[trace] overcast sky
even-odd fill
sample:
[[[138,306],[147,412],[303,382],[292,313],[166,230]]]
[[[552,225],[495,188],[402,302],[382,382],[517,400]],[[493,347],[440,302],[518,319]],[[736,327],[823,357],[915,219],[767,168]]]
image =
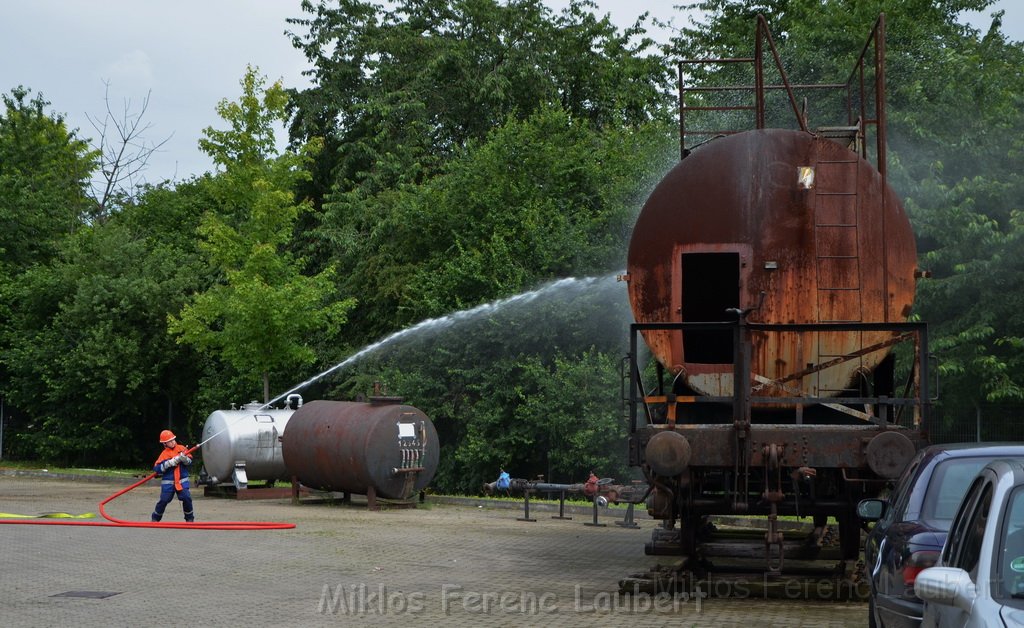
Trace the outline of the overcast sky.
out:
[[[272,80],[282,79],[288,88],[309,85],[301,73],[307,63],[285,35],[287,17],[301,17],[300,0],[179,0],[165,2],[137,0],[28,0],[4,2],[0,31],[0,93],[21,85],[43,95],[82,137],[98,136],[85,116],[102,119],[105,112],[105,93],[108,88],[113,112],[138,111],[148,94],[149,104],[143,121],[151,124],[145,138],[152,144],[170,138],[151,160],[146,175],[147,181],[182,180],[212,169],[212,162],[197,147],[204,127],[223,127],[214,107],[222,98],[237,99],[240,93],[239,81],[249,63]],[[620,28],[632,24],[644,10],[665,21],[674,17],[677,25],[686,21],[673,6],[681,0],[597,0],[600,11],[609,13]],[[1004,32],[1015,41],[1024,41],[1024,1],[1000,0],[994,9],[1005,9]],[[968,18],[976,27],[988,27],[986,15]],[[551,7],[562,8],[564,0],[548,0]]]

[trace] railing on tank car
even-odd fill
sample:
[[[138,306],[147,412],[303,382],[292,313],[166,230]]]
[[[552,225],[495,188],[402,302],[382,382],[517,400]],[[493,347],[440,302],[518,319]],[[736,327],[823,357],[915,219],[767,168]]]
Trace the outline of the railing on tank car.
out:
[[[830,129],[835,134],[851,133],[855,152],[868,160],[868,143],[864,141],[869,126],[875,129],[875,165],[886,182],[885,33],[885,14],[880,14],[846,82],[842,83],[791,84],[764,16],[757,16],[754,57],[685,59],[678,63],[680,148],[681,159],[687,155],[686,139],[700,136],[707,138],[738,133],[746,130],[766,128],[767,92],[784,90],[799,128],[808,132],[807,98],[799,107],[795,91],[828,91],[845,92],[846,128],[836,127]],[[694,73],[692,66],[751,64],[754,74],[754,83],[720,86],[688,85]],[[753,112],[753,119],[743,128],[687,129],[687,112],[716,112]],[[708,103],[709,94],[748,93],[754,94],[754,103],[717,105]],[[781,84],[765,84],[764,50],[766,42]],[[694,95],[698,104],[687,104],[687,94]],[[829,129],[820,129],[827,134]]]
[[[688,322],[632,323],[630,334],[630,350],[625,363],[630,372],[622,378],[630,390],[623,397],[628,406],[628,417],[631,434],[654,422],[650,409],[652,403],[732,404],[733,421],[740,425],[751,426],[751,406],[794,406],[800,408],[817,405],[847,406],[860,405],[872,406],[877,411],[870,416],[860,412],[865,423],[881,426],[897,424],[918,429],[928,430],[931,403],[938,397],[932,393],[927,325],[920,322],[886,323],[847,323],[771,324],[738,322]],[[695,395],[677,396],[670,391],[666,392],[663,379],[659,377],[656,394],[647,393],[642,381],[638,353],[642,340],[641,333],[647,331],[732,331],[734,340],[733,380],[736,385],[732,396]],[[770,385],[783,386],[787,383],[876,351],[889,350],[900,343],[912,343],[912,364],[903,396],[815,396],[809,395],[765,396],[754,394]],[[892,340],[874,345],[812,365],[771,382],[756,381],[750,370],[750,333],[826,333],[830,332],[848,333],[867,332],[892,332]],[[642,408],[646,419],[641,423],[639,412]],[[802,412],[796,412],[797,424],[801,422]],[[910,410],[909,415],[903,416],[903,409]]]

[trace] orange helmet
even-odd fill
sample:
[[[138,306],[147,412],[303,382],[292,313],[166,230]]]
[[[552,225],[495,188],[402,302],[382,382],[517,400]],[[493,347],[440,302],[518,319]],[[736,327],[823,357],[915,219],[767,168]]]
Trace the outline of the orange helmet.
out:
[[[172,440],[175,440],[176,438],[175,434],[169,430],[163,430],[159,436],[160,443],[166,443]]]

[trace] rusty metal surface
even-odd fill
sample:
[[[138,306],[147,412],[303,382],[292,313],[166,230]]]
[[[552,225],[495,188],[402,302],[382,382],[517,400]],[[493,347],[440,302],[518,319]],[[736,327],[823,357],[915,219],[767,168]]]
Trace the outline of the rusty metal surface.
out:
[[[761,308],[749,314],[751,323],[896,322],[905,320],[914,298],[916,249],[910,224],[894,191],[884,184],[873,166],[845,147],[807,132],[774,129],[752,131],[713,140],[682,160],[653,191],[636,223],[628,255],[628,289],[636,322],[674,322],[687,320],[685,312],[696,311],[692,320],[721,321],[736,320],[725,308]],[[887,334],[817,333],[753,337],[751,372],[756,377],[773,380],[888,339]],[[647,331],[643,336],[658,360],[674,374],[684,372],[687,383],[697,392],[713,395],[732,394],[732,360],[688,355],[680,332]],[[888,353],[883,349],[798,379],[791,386],[808,394],[827,396],[848,387],[858,371],[872,370]],[[735,258],[738,263],[721,278],[702,279],[686,270],[699,262],[713,264]],[[701,310],[698,301],[719,292],[709,310]],[[772,395],[792,395],[777,387]]]
[[[647,442],[645,449],[645,457],[652,470],[659,475],[667,477],[673,477],[685,471],[691,458],[691,448],[686,438],[676,431],[661,431],[650,438]]]
[[[282,443],[285,467],[305,485],[317,489],[364,494],[372,487],[381,498],[404,499],[427,486],[436,472],[439,458],[439,443],[434,425],[423,412],[409,405],[389,403],[384,404],[330,401],[312,401],[297,409],[290,419]],[[405,434],[414,433],[414,438],[401,438],[400,424],[405,424]],[[418,449],[422,451],[422,456],[409,454]]]
[[[773,444],[779,449],[778,462],[781,466],[789,468],[807,467],[826,469],[859,469],[867,467],[869,443],[880,434],[893,433],[874,426],[842,425],[753,425],[750,432],[750,466],[760,467],[765,464],[763,448]],[[732,425],[702,425],[677,425],[674,430],[688,441],[690,451],[689,468],[697,473],[703,468],[722,467],[731,468],[736,459],[733,448],[734,430]],[[658,428],[648,428],[637,435],[642,444],[663,430]],[[898,435],[913,445],[913,439],[921,439],[918,432],[907,431]],[[890,441],[879,443],[882,449],[892,451],[886,444],[897,447]]]
[[[767,573],[781,571],[785,555],[778,515],[807,514],[838,519],[840,551],[849,560],[860,550],[859,525],[853,508],[859,499],[876,494],[924,440],[930,401],[927,332],[906,322],[914,299],[917,248],[909,222],[885,175],[884,16],[880,16],[846,84],[791,85],[763,17],[759,15],[753,56],[731,59],[693,59],[680,62],[680,161],[652,192],[634,227],[625,274],[635,321],[631,328],[629,373],[630,464],[641,468],[650,487],[649,514],[666,522],[665,538],[651,541],[659,553],[691,554],[697,544],[701,515],[732,512],[769,515],[769,525],[761,543]],[[796,93],[817,94],[814,113],[825,112],[825,124],[809,125],[807,101],[798,109]],[[770,91],[787,98],[797,122],[778,120],[786,102],[780,97],[767,101]],[[641,335],[659,365],[651,370],[639,345]],[[770,56],[782,85],[764,69]],[[746,64],[753,68],[753,85],[743,85]],[[686,442],[688,466],[676,462]],[[866,147],[875,139],[874,166]]]
[[[914,443],[905,434],[895,431],[888,431],[877,435],[869,442],[865,450],[866,459],[869,468],[881,477],[889,479],[897,479],[915,454],[917,449]]]

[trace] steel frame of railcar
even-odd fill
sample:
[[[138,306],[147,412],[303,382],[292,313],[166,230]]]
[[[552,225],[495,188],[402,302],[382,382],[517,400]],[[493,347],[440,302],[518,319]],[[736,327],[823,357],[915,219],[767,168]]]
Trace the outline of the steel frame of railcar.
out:
[[[859,525],[854,512],[858,500],[878,494],[898,469],[890,467],[926,443],[931,401],[927,325],[919,322],[883,323],[762,324],[746,321],[746,312],[738,312],[735,322],[634,323],[631,327],[628,382],[629,463],[642,468],[650,485],[649,514],[665,521],[664,529],[656,531],[647,552],[661,554],[691,554],[695,550],[702,517],[709,515],[750,514],[767,516],[766,550],[767,572],[781,573],[783,561],[782,535],[776,528],[778,515],[835,516],[840,523],[840,543],[844,558],[853,559],[859,551]],[[886,332],[913,344],[913,363],[905,397],[884,394],[841,397],[803,396],[775,397],[755,395],[750,367],[751,333],[835,333]],[[648,395],[641,379],[642,366],[638,360],[642,331],[727,330],[733,332],[733,396],[725,397],[681,394],[671,386],[666,390],[663,369],[659,368],[656,388]],[[673,478],[658,477],[646,463],[645,452],[650,438],[662,431],[674,431],[686,437],[691,454],[686,471]],[[870,415],[853,424],[828,424],[804,418],[804,409],[816,406],[845,408],[869,405]],[[703,403],[719,409],[718,422],[699,422],[690,411]],[[792,409],[792,423],[777,423],[779,412],[766,412],[767,407]],[[817,366],[823,369],[843,359],[857,359],[857,352]],[[902,408],[910,410],[909,421],[895,422]],[[791,487],[782,478],[793,479]]]

